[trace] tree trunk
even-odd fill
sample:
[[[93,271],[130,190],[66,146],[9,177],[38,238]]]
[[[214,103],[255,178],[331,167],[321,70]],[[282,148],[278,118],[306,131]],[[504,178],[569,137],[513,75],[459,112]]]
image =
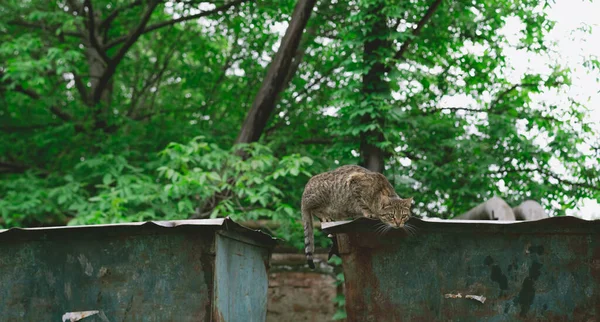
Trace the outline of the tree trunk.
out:
[[[92,112],[94,123],[93,128],[98,129],[106,130],[107,124],[107,112],[110,105],[113,80],[111,78],[101,91],[101,95],[97,101],[90,95],[84,97],[86,105],[92,108]],[[99,86],[99,80],[106,71],[107,64],[102,60],[98,51],[94,48],[88,47],[87,50],[88,61],[90,80],[90,89],[89,93],[95,93]]]
[[[373,20],[369,22],[370,28],[366,38],[368,39],[364,44],[364,63],[371,66],[367,73],[363,75],[363,91],[365,99],[376,102],[391,95],[390,87],[384,76],[390,70],[385,65],[381,56],[382,52],[386,51],[390,48],[391,44],[388,37],[390,31],[387,22],[387,18],[383,12],[384,4],[381,3],[367,9]],[[369,170],[382,173],[384,169],[385,152],[374,144],[384,141],[384,135],[379,129],[361,133],[360,144],[361,165]],[[360,122],[364,125],[375,123],[379,124],[382,129],[384,126],[384,118],[380,116],[374,117],[365,113]]]
[[[315,4],[316,0],[298,0],[289,25],[279,47],[278,51],[270,65],[265,78],[255,98],[252,106],[246,117],[235,143],[249,143],[258,141],[269,119],[275,108],[277,98],[279,94],[284,88],[285,81],[289,71],[292,61],[297,50],[305,28]]]
[[[251,143],[259,140],[264,130],[269,119],[275,108],[278,96],[291,79],[293,70],[298,67],[293,64],[294,59],[299,64],[298,50],[302,36],[315,4],[316,0],[298,0],[288,27],[277,52],[269,67],[266,75],[242,126],[235,143]],[[195,214],[190,218],[204,218],[224,199],[229,195],[230,191],[227,190],[214,194],[201,205],[196,208]],[[243,156],[243,152],[239,151],[237,152]]]

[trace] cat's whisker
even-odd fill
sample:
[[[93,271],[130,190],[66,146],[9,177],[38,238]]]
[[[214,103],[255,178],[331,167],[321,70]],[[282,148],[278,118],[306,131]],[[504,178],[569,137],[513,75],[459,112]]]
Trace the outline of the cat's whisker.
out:
[[[419,231],[417,230],[419,230],[417,226],[410,224],[407,225],[415,232],[415,233]]]
[[[381,227],[380,232],[380,234],[383,235],[388,232],[391,228],[392,227],[386,224],[385,224]]]
[[[411,237],[415,236],[416,233],[411,228],[407,228],[407,231],[410,237],[411,235]]]
[[[411,236],[415,236],[417,234],[418,230],[414,225],[409,224],[405,224],[404,227],[406,232]]]
[[[374,226],[375,230],[379,229],[379,228],[387,226],[386,225],[386,224],[382,222],[377,222]]]
[[[386,233],[393,229],[393,227],[388,225],[387,224],[384,228],[383,234],[384,233]]]
[[[381,222],[375,227],[377,227],[375,231],[375,232],[377,236],[381,236],[391,229],[391,228],[388,224]]]

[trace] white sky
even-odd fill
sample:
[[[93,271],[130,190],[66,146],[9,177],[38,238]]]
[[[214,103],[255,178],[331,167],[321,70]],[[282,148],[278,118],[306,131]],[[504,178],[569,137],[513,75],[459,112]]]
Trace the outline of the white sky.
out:
[[[542,102],[551,103],[559,109],[565,109],[569,107],[568,97],[574,98],[585,105],[590,111],[587,121],[591,122],[596,134],[600,136],[600,71],[591,71],[583,67],[583,62],[591,57],[600,58],[600,8],[600,1],[595,2],[580,0],[557,0],[555,4],[546,10],[550,19],[556,22],[554,29],[547,35],[546,40],[550,43],[554,42],[549,52],[541,54],[529,53],[523,50],[518,50],[511,46],[518,44],[519,33],[525,26],[516,18],[508,18],[505,27],[500,32],[508,38],[510,45],[505,46],[505,53],[509,69],[502,71],[507,79],[513,83],[518,83],[524,74],[529,73],[547,75],[552,72],[551,66],[558,62],[564,68],[568,67],[571,71],[572,85],[568,88],[561,92],[546,92],[532,97],[534,107]],[[600,219],[600,205],[597,200],[585,199],[578,203],[578,209],[568,211],[567,214],[577,216],[586,219]],[[479,104],[472,98],[463,94],[450,97],[446,96],[440,102],[440,106],[460,106],[475,107]],[[562,175],[568,179],[576,181],[578,178],[570,178],[565,176],[564,168],[558,160],[552,160],[550,164],[554,172]],[[529,133],[536,143],[543,146],[548,142],[546,136]],[[483,48],[472,46],[469,50],[476,52],[483,52]],[[498,185],[501,191],[508,191],[501,179]],[[561,207],[557,202],[553,202],[554,207]],[[587,31],[581,30],[584,26]],[[491,96],[485,99],[491,100]]]
[[[540,72],[547,70],[547,63],[554,59],[559,59],[562,65],[572,68],[572,85],[567,91],[566,95],[576,98],[590,109],[589,119],[592,123],[597,135],[600,135],[600,70],[591,72],[583,67],[584,59],[594,56],[600,58],[600,5],[600,1],[566,0],[557,0],[555,4],[546,10],[552,20],[556,21],[555,27],[548,36],[548,40],[556,42],[555,52],[551,58],[541,59],[533,59],[516,50],[509,53],[509,58],[516,71],[521,72],[529,70]],[[567,213],[586,219],[600,219],[600,205],[597,200],[586,199],[579,203],[579,209]],[[564,97],[559,94],[547,93],[535,99],[558,102],[565,102]],[[518,22],[511,22],[507,25],[507,29],[518,28]],[[591,33],[578,29],[586,26],[592,29]],[[560,167],[556,166],[558,173]]]

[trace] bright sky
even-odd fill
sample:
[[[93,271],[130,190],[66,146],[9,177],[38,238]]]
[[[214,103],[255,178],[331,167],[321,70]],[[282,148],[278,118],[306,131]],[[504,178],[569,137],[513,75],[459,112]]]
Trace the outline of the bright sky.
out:
[[[571,68],[572,74],[572,85],[567,92],[568,96],[574,97],[585,104],[590,110],[589,119],[593,124],[597,134],[600,135],[600,70],[590,71],[583,67],[583,60],[591,57],[600,58],[600,10],[600,1],[568,0],[557,0],[555,4],[546,10],[552,20],[556,21],[555,29],[548,35],[548,40],[556,42],[555,53],[551,59],[534,59],[514,50],[509,56],[515,69],[521,71],[532,70],[542,72],[547,68],[546,63],[553,59],[559,59],[563,65]],[[569,212],[569,215],[574,215],[586,219],[600,219],[600,205],[597,200],[586,199],[579,203],[579,209]],[[535,99],[558,102],[565,102],[564,96],[548,93]],[[518,28],[519,22],[511,22],[506,28]],[[556,166],[558,172],[561,166]]]
[[[506,36],[510,43],[505,47],[508,69],[501,71],[506,78],[513,83],[519,83],[524,74],[529,73],[547,75],[552,72],[551,66],[555,66],[557,61],[562,67],[571,69],[572,84],[569,88],[559,92],[547,92],[533,97],[533,108],[543,102],[556,106],[555,112],[564,109],[568,109],[570,105],[568,98],[573,98],[582,103],[590,110],[588,118],[597,134],[600,135],[600,70],[592,71],[583,67],[585,60],[593,57],[600,59],[600,26],[598,18],[600,14],[600,1],[595,2],[580,0],[557,0],[554,5],[546,9],[550,19],[556,22],[554,29],[548,34],[546,39],[552,50],[542,54],[529,53],[524,50],[518,50],[513,47],[519,43],[519,32],[525,28],[518,18],[508,18],[505,27],[499,32]],[[586,199],[579,202],[578,208],[566,213],[586,219],[600,219],[600,205],[597,200]],[[451,96],[446,96],[440,101],[440,106],[458,106],[477,107],[478,103],[466,94]],[[553,171],[572,181],[577,181],[577,179],[566,176],[564,168],[556,158],[549,163]],[[548,142],[548,137],[534,133],[525,133],[539,145],[544,147]],[[483,53],[485,48],[478,46],[470,46],[469,50]],[[498,186],[501,191],[509,190],[501,179]],[[582,151],[589,150],[589,145],[580,147]],[[560,204],[554,200],[553,206],[560,209]],[[493,98],[487,96],[488,103]],[[485,121],[485,114],[484,119],[475,121]],[[600,166],[596,160],[595,165]],[[477,127],[473,126],[474,132]]]

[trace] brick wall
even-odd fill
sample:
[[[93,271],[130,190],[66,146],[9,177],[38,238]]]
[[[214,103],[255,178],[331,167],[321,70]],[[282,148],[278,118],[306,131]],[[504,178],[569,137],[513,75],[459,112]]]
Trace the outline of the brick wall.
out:
[[[334,284],[335,279],[332,275],[310,272],[286,271],[270,273],[269,278],[268,304],[267,315],[267,322],[298,321],[316,322],[325,321],[331,321],[331,318],[335,312],[335,308],[333,300],[336,295],[336,288]]]

